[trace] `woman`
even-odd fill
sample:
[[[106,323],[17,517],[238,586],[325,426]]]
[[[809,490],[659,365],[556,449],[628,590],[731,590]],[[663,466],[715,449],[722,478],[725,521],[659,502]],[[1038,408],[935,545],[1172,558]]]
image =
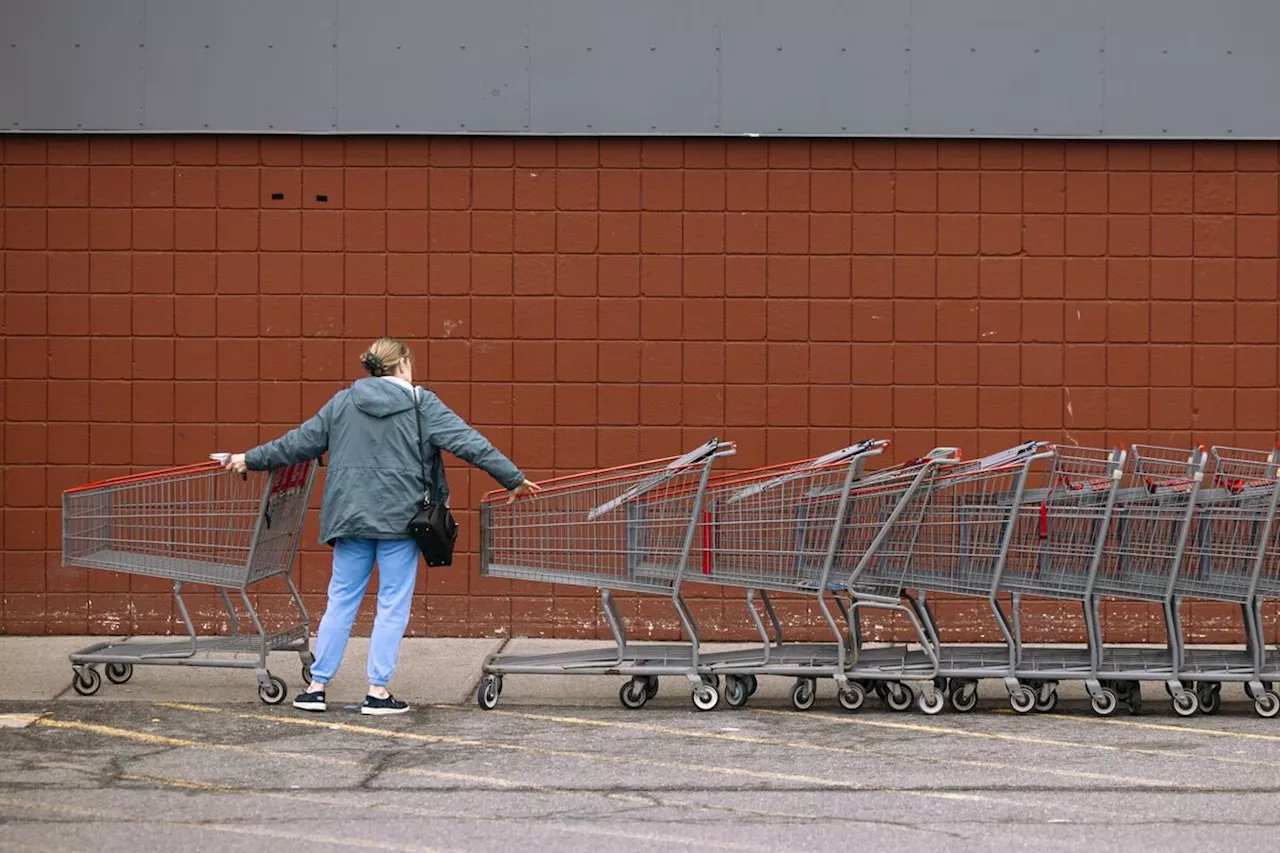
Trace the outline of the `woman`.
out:
[[[425,486],[434,501],[447,504],[449,492],[439,451],[443,449],[485,471],[511,492],[511,499],[537,489],[510,460],[430,392],[412,385],[413,358],[408,348],[399,340],[384,338],[375,341],[360,358],[370,376],[337,393],[314,417],[282,437],[228,459],[226,467],[232,471],[265,470],[330,454],[321,517],[321,540],[335,549],[327,606],[319,626],[311,683],[293,702],[295,708],[317,712],[326,711],[326,685],[336,674],[375,562],[379,572],[377,612],[367,659],[368,691],[360,713],[376,715],[405,713],[410,707],[387,692],[409,616],[419,553],[406,528],[420,507]],[[431,473],[429,483],[423,484],[423,467]]]

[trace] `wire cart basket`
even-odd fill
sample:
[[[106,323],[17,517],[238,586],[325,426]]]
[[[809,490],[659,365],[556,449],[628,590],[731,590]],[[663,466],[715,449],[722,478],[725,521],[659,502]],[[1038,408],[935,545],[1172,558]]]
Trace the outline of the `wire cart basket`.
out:
[[[1032,467],[1048,457],[1047,444],[1030,441],[977,460],[943,463],[886,519],[864,550],[850,552],[846,584],[856,607],[899,607],[905,609],[922,637],[921,649],[903,652],[893,671],[898,679],[923,682],[918,705],[928,714],[940,713],[948,693],[962,702],[975,695],[978,678],[1000,678],[1006,682],[1012,701],[1024,701],[1029,695],[1015,676],[1017,643],[1015,628],[996,600],[996,589],[1008,549],[1013,525]],[[1006,642],[1001,646],[983,647],[944,645],[928,597],[937,593],[985,598]],[[894,681],[877,682],[876,690],[890,708],[903,711],[913,703],[911,688]]]
[[[1187,550],[1173,587],[1171,612],[1179,618],[1183,599],[1213,600],[1237,605],[1240,610],[1244,632],[1243,650],[1189,649],[1183,637],[1174,666],[1179,680],[1192,680],[1200,711],[1213,714],[1220,707],[1222,682],[1241,682],[1258,715],[1271,718],[1280,713],[1280,698],[1271,687],[1279,661],[1267,653],[1262,617],[1264,594],[1275,595],[1274,572],[1264,571],[1268,564],[1268,545],[1275,527],[1280,467],[1275,450],[1264,452],[1214,446],[1211,450],[1212,473],[1198,492]]]
[[[188,634],[186,640],[151,642],[103,641],[71,654],[74,690],[81,695],[94,695],[102,684],[96,665],[104,663],[107,679],[119,685],[130,680],[135,665],[223,667],[255,669],[261,701],[273,705],[285,700],[286,682],[267,671],[267,655],[274,650],[299,653],[304,683],[310,680],[309,617],[291,575],[317,466],[314,462],[299,463],[266,473],[230,476],[217,461],[113,479],[68,490],[63,496],[62,565],[172,580],[174,599]],[[186,584],[215,586],[229,616],[229,636],[199,637],[182,595]],[[276,577],[282,578],[297,610],[297,622],[268,631],[248,593],[251,586]],[[244,631],[229,593],[237,592],[252,627]]]
[[[866,474],[866,462],[882,453],[887,441],[869,441],[821,458],[794,464],[789,470],[753,472],[723,478],[709,486],[705,520],[711,531],[704,538],[704,577],[709,582],[746,589],[749,611],[761,640],[760,648],[703,655],[709,674],[725,676],[724,694],[731,707],[743,704],[754,691],[759,674],[795,677],[791,695],[793,706],[802,711],[814,705],[817,678],[834,678],[841,705],[852,711],[866,698],[863,684],[850,678],[882,679],[901,656],[900,649],[877,650],[856,659],[859,642],[857,611],[858,604],[902,611],[919,630],[916,616],[895,600],[883,606],[861,601],[849,605],[837,594],[844,591],[844,577],[838,573],[848,553],[861,554],[900,505],[918,492],[934,469],[957,452],[952,448],[937,448],[926,457]],[[787,643],[769,598],[770,591],[812,598],[834,638],[829,643]],[[753,603],[758,594],[773,627],[772,640]],[[833,598],[841,618],[839,623],[826,599]],[[850,668],[855,659],[861,666],[854,672]]]
[[[640,696],[656,694],[659,675],[685,675],[691,683],[693,703],[701,709],[712,709],[719,701],[718,691],[700,677],[698,628],[680,592],[697,538],[705,489],[715,462],[737,452],[734,444],[713,439],[688,454],[556,479],[545,483],[541,491],[508,504],[502,491],[487,495],[481,505],[481,575],[586,587],[600,590],[604,615],[614,639],[615,645],[583,651],[536,655],[494,654],[487,659],[476,699],[482,708],[493,709],[501,692],[504,674],[621,674],[640,679],[623,685],[623,703],[633,683],[640,685]],[[616,590],[669,597],[690,643],[684,644],[630,644],[614,594]]]

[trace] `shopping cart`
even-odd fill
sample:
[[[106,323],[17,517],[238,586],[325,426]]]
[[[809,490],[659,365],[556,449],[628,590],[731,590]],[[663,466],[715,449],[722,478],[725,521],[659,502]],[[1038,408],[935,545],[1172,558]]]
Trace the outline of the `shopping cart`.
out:
[[[905,607],[924,628],[920,650],[903,651],[901,659],[893,668],[878,667],[881,696],[891,708],[905,710],[913,701],[912,691],[902,681],[924,681],[919,703],[925,713],[939,713],[946,693],[960,696],[962,705],[975,697],[978,679],[1001,678],[1009,689],[1011,705],[1021,712],[1035,706],[1037,692],[1017,677],[1018,644],[1012,619],[1001,607],[997,595],[1001,571],[1032,467],[1052,457],[1047,443],[1028,442],[978,460],[953,463],[937,470],[925,485],[905,499],[861,554],[853,553],[847,587],[856,607]],[[942,645],[939,626],[928,599],[935,593],[986,599],[1005,642],[997,647]],[[850,669],[860,672],[856,656]]]
[[[1136,445],[1131,448],[1132,465],[1122,481],[1109,522],[1109,529],[1090,593],[1091,620],[1100,625],[1101,599],[1109,597],[1161,604],[1165,618],[1166,648],[1158,650],[1104,646],[1097,672],[1103,687],[1090,695],[1096,714],[1112,714],[1118,701],[1128,702],[1134,711],[1141,704],[1141,681],[1162,681],[1173,700],[1174,711],[1184,717],[1195,713],[1199,706],[1198,694],[1183,684],[1179,672],[1184,653],[1183,631],[1175,594],[1192,527],[1208,455],[1203,448],[1192,451]]]
[[[113,479],[69,490],[63,494],[63,565],[172,580],[174,599],[187,632],[187,640],[156,642],[105,641],[71,654],[74,690],[83,696],[96,693],[102,682],[96,665],[104,664],[108,680],[120,685],[131,679],[134,665],[177,665],[255,669],[261,701],[276,705],[286,697],[286,682],[267,671],[267,655],[274,650],[299,653],[304,683],[310,680],[309,618],[290,573],[317,466],[311,461],[241,477],[228,474],[217,461],[196,465]],[[230,636],[199,637],[183,598],[184,584],[211,585],[218,590],[229,617]],[[299,613],[297,622],[267,631],[247,591],[252,585],[274,577],[282,578]],[[253,630],[243,631],[229,592],[237,592]]]
[[[1016,644],[1016,678],[1035,692],[1034,710],[1050,712],[1058,702],[1057,688],[1060,680],[1082,680],[1091,696],[1101,695],[1102,686],[1094,677],[1102,656],[1102,633],[1091,605],[1093,584],[1127,457],[1125,450],[1053,446],[1051,465],[1033,464],[1017,513],[1013,532],[997,586],[999,592],[1009,595],[1011,632]],[[1089,641],[1085,648],[1052,646],[1030,647],[1023,645],[1020,615],[1023,596],[1069,601],[1080,604]],[[952,709],[963,712],[972,710],[977,701],[975,681],[957,680],[950,685]],[[1026,711],[1027,698],[1020,695],[1017,707]]]
[[[833,636],[832,643],[771,644],[758,616],[755,624],[762,641],[760,649],[702,655],[707,674],[725,676],[724,694],[729,705],[741,705],[751,693],[758,675],[794,676],[790,700],[798,711],[813,707],[817,678],[834,678],[840,704],[850,711],[862,706],[868,689],[874,689],[889,707],[903,711],[915,701],[915,694],[902,681],[921,681],[919,705],[928,713],[938,713],[944,704],[935,684],[938,663],[936,635],[925,631],[916,601],[904,596],[899,577],[878,577],[852,591],[848,579],[869,553],[880,549],[883,564],[893,530],[909,540],[920,529],[930,494],[939,477],[1003,468],[1037,450],[1040,445],[1028,444],[971,463],[960,462],[953,448],[937,448],[924,458],[866,474],[864,461],[880,451],[879,447],[868,448],[840,464],[803,465],[781,475],[772,471],[725,476],[708,485],[704,520],[712,533],[703,537],[705,581],[752,591],[774,591],[812,598]],[[858,614],[865,609],[893,610],[904,616],[915,630],[919,652],[900,645],[874,650],[863,649]],[[848,631],[842,630],[826,600],[828,591],[848,594],[849,604],[834,596]]]
[[[700,676],[698,628],[681,591],[698,532],[705,489],[715,462],[736,452],[734,444],[713,439],[685,456],[650,461],[614,469],[584,473],[547,482],[541,491],[508,504],[500,491],[486,496],[481,505],[481,575],[589,587],[600,591],[604,616],[616,643],[612,646],[581,651],[540,655],[493,654],[485,661],[477,698],[481,708],[493,709],[501,693],[504,674],[606,674],[632,676],[619,693],[624,704],[637,705],[656,693],[659,675],[683,675],[689,678],[694,706],[706,711],[720,702],[718,689]],[[614,594],[617,590],[670,597],[689,643],[631,645]]]
[[[1266,646],[1262,623],[1262,599],[1258,589],[1277,510],[1278,454],[1214,446],[1212,475],[1197,495],[1188,549],[1174,584],[1171,612],[1179,617],[1183,598],[1210,600],[1238,605],[1242,614],[1244,650],[1189,649],[1182,638],[1175,661],[1175,676],[1181,680],[1192,679],[1201,712],[1214,713],[1219,709],[1222,682],[1242,682],[1259,716],[1273,717],[1280,713],[1280,699],[1269,685],[1276,675],[1267,673]]]
[[[1260,624],[1263,601],[1280,598],[1280,518],[1274,518],[1271,527],[1264,534],[1264,548],[1258,571],[1252,608],[1253,624]],[[1254,463],[1253,472],[1262,474],[1265,478],[1275,478],[1280,467],[1280,448],[1267,452],[1233,450],[1230,455],[1236,458],[1246,458]],[[1261,678],[1264,688],[1270,693],[1275,693],[1275,683],[1280,681],[1280,649],[1268,648],[1260,642],[1257,648],[1262,657]],[[1264,708],[1258,708],[1255,696],[1255,710],[1270,711],[1277,703],[1268,699]]]
[[[878,650],[863,657],[863,669],[850,674],[849,658],[861,644],[855,607],[833,594],[845,590],[842,582],[832,583],[832,570],[843,554],[862,553],[900,504],[924,487],[930,473],[957,453],[953,448],[936,448],[927,457],[866,474],[865,463],[881,453],[887,442],[866,442],[830,456],[795,464],[783,472],[768,469],[720,478],[708,487],[704,521],[710,532],[704,537],[703,568],[706,582],[747,589],[747,603],[761,641],[760,648],[703,655],[707,674],[725,677],[724,696],[731,707],[743,704],[753,691],[759,675],[795,677],[790,699],[797,710],[806,710],[815,703],[817,678],[834,678],[840,703],[852,710],[865,700],[864,684],[850,679],[863,674],[874,680],[884,667],[902,655],[899,649]],[[785,643],[767,595],[770,591],[812,598],[834,638],[828,643]],[[753,605],[758,592],[775,629],[773,642]],[[903,612],[915,623],[915,615],[895,600],[885,607]],[[838,607],[843,625],[839,624],[827,601],[829,594]]]

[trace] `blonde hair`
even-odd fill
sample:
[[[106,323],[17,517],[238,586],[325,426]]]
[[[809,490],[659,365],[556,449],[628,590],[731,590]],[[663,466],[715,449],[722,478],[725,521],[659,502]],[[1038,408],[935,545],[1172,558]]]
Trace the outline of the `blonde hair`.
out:
[[[393,375],[401,362],[406,361],[412,363],[414,357],[408,347],[401,340],[385,337],[374,341],[360,357],[361,364],[371,375],[376,377]]]

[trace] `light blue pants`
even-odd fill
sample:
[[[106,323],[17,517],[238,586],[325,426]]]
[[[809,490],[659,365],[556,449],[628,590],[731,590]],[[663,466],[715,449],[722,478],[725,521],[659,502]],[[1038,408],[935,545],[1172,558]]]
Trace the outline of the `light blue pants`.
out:
[[[375,561],[379,567],[377,610],[368,652],[367,665],[368,683],[384,687],[389,681],[397,663],[400,644],[408,623],[417,573],[419,552],[414,540],[380,540],[360,538],[338,538],[334,544],[334,556],[327,606],[319,625],[312,676],[315,681],[326,685],[336,673],[343,657],[353,624],[370,579]]]

